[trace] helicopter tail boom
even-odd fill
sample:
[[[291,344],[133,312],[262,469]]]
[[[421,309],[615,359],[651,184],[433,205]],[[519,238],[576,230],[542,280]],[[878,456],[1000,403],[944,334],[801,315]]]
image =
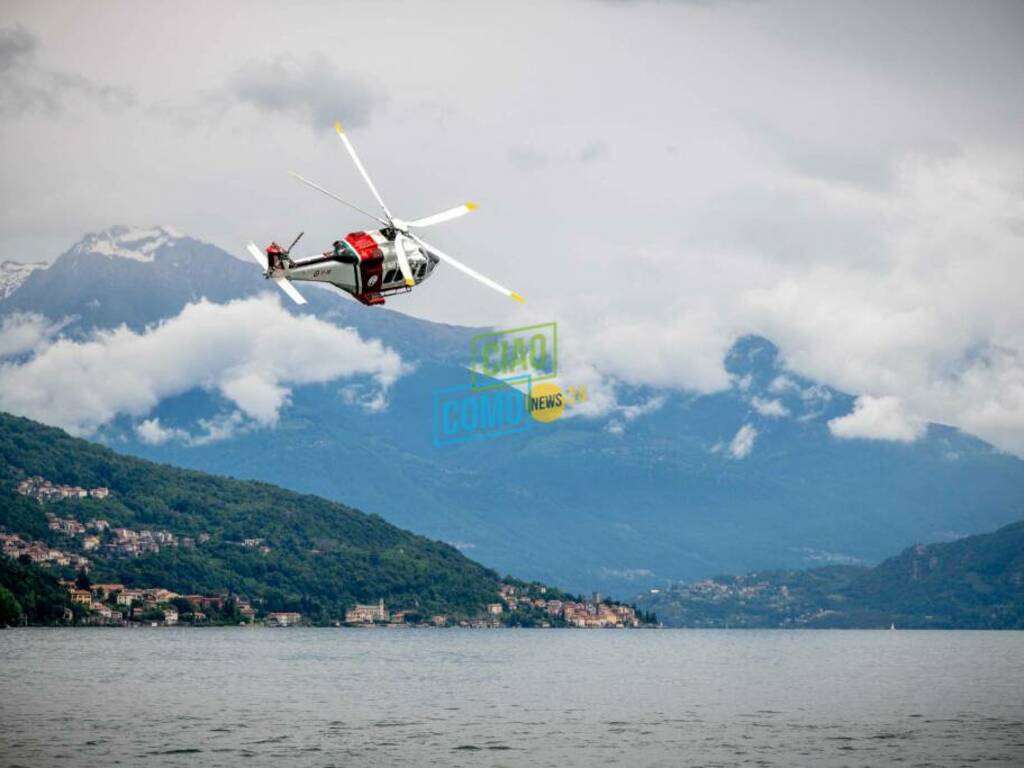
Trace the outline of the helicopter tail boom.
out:
[[[272,277],[269,272],[269,261],[267,255],[261,251],[251,240],[247,245],[247,250],[260,265],[264,268],[266,276],[274,282],[287,295],[298,305],[303,305],[307,303],[305,299],[288,279],[284,277]]]

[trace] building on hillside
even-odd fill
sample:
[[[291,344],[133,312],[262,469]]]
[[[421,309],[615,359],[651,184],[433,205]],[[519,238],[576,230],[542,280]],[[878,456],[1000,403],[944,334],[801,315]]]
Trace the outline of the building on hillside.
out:
[[[492,603],[487,605],[487,609],[488,613],[492,615],[498,616],[502,614],[504,609],[502,603]]]
[[[96,583],[91,585],[91,590],[94,595],[98,595],[101,593],[106,596],[110,596],[116,593],[121,592],[125,589],[125,585],[120,583]]]
[[[345,618],[345,622],[351,624],[355,624],[381,622],[389,622],[389,614],[385,607],[383,599],[381,599],[378,604],[374,605],[370,604],[357,604],[346,612]]]
[[[164,623],[169,626],[172,626],[177,624],[179,620],[179,615],[177,609],[170,607],[163,608],[164,619]]]
[[[92,604],[92,594],[89,590],[73,589],[70,591],[72,603],[88,606]]]
[[[218,611],[223,610],[225,600],[225,596],[207,596],[194,594],[183,596],[197,608],[207,610],[214,608]]]
[[[116,601],[119,606],[130,606],[137,601],[143,601],[144,595],[142,590],[132,589],[124,589],[118,593]]]
[[[266,625],[271,626],[284,627],[296,625],[300,623],[302,619],[301,613],[297,612],[276,612],[267,614],[266,621]]]

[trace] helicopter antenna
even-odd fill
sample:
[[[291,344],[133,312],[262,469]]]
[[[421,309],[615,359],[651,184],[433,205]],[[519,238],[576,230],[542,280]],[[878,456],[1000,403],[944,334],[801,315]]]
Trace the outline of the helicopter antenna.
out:
[[[293,241],[289,247],[285,252],[289,254],[294,247],[303,236],[305,232],[300,232],[299,234]]]

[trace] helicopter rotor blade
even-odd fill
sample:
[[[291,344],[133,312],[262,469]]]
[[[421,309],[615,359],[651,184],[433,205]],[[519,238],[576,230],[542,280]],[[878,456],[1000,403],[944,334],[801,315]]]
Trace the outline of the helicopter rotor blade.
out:
[[[298,174],[294,172],[290,172],[292,176],[301,182],[342,204],[379,222],[385,226],[389,226],[389,222],[374,214],[370,213],[347,201],[339,196]]]
[[[405,282],[406,286],[411,287],[415,284],[412,274],[404,244],[404,236],[399,232],[394,240],[398,263]]]
[[[261,265],[265,271],[267,270],[269,265],[267,256],[251,241],[247,245],[247,250],[257,263]]]
[[[409,237],[438,259],[444,262],[493,289],[521,303],[525,303],[525,299],[519,294],[508,289],[457,260],[425,242],[415,235],[410,233]]]
[[[460,217],[478,208],[476,204],[471,201],[466,204],[419,219],[407,222],[408,226],[419,227],[428,227]]]
[[[373,183],[368,173],[359,158],[352,144],[345,133],[340,121],[336,121],[335,126],[336,131],[346,148],[357,168],[384,212],[389,224],[393,221],[393,217]]]
[[[286,277],[272,277],[273,282],[298,305],[303,305],[307,303],[305,299]],[[267,256],[251,241],[247,245],[247,250],[253,257],[265,270],[269,268]]]

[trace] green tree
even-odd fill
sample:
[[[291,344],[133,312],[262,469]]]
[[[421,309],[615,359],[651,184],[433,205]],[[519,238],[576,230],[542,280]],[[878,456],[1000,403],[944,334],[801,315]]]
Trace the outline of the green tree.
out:
[[[22,610],[20,605],[12,592],[4,587],[0,586],[0,626],[9,625],[16,625],[20,623],[22,618]]]
[[[157,608],[153,608],[143,611],[140,618],[144,622],[163,622],[165,618],[165,615],[163,611]]]
[[[77,588],[83,590],[91,590],[91,581],[86,570],[84,568],[79,570],[77,576],[76,574],[75,583]]]

